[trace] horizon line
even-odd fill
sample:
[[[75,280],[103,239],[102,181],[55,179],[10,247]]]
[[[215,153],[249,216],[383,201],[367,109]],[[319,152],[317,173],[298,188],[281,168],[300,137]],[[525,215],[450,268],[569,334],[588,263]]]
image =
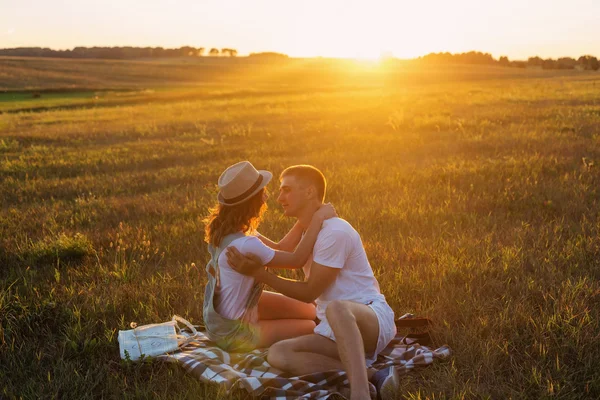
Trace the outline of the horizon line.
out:
[[[390,60],[407,61],[414,60],[431,55],[447,54],[456,55],[473,53],[488,54],[493,58],[495,58],[492,53],[479,50],[472,50],[461,52],[440,51],[436,52],[431,52],[411,57],[396,57],[393,52],[387,51],[381,52],[380,56],[374,57],[338,56],[316,55],[307,56],[293,55],[278,51],[269,50],[259,51],[239,54],[238,52],[235,56],[229,56],[222,54],[213,55],[207,54],[201,54],[185,56],[181,58],[190,57],[227,58],[242,58],[254,55],[266,54],[281,55],[291,59],[325,59],[365,61],[386,59]],[[4,48],[0,48],[0,51],[10,50],[33,49],[39,49],[60,52],[72,51],[77,48],[84,48],[88,49],[97,48],[119,48],[150,49],[176,50],[188,47],[196,50],[203,49],[207,51],[210,49],[225,50],[238,50],[232,47],[224,47],[220,48],[209,46],[204,47],[202,46],[197,47],[187,45],[176,47],[150,46],[101,46],[95,45],[93,46],[75,46],[71,48],[57,48],[37,46],[24,46]],[[506,55],[501,55],[497,58],[506,57],[511,61],[527,61],[528,59],[537,57],[542,59],[557,60],[564,58],[578,59],[576,57],[568,56],[563,56],[544,58],[538,54],[529,56],[525,59],[519,58],[510,58]],[[585,53],[578,57],[589,56],[595,56],[591,53]],[[14,56],[17,57],[45,57],[43,56]],[[133,59],[137,57],[131,57],[127,59]]]

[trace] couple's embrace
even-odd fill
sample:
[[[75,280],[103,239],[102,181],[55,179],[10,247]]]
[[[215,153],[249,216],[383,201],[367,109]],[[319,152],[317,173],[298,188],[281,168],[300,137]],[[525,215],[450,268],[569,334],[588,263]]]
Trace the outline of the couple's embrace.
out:
[[[386,302],[368,261],[360,236],[350,224],[337,216],[333,207],[323,203],[326,189],[326,177],[315,167],[303,165],[289,167],[281,173],[278,200],[286,216],[296,218],[295,226],[277,243],[256,232],[262,216],[266,209],[267,185],[273,176],[269,171],[256,170],[250,162],[244,161],[227,167],[218,180],[218,203],[207,218],[205,237],[211,258],[207,266],[207,282],[203,308],[203,315],[208,337],[226,350],[237,352],[248,351],[258,347],[270,347],[267,359],[272,366],[295,375],[301,375],[337,369],[346,370],[349,379],[352,399],[369,399],[369,380],[375,385],[381,398],[393,398],[399,378],[393,366],[376,372],[371,365],[396,334],[393,311]],[[271,272],[271,268],[304,268],[305,281],[295,281],[282,278]],[[263,291],[265,284],[279,293]]]

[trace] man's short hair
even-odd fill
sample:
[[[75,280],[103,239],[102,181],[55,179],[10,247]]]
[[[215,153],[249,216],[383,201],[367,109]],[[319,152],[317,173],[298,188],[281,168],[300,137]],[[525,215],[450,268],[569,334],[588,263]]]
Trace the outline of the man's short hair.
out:
[[[321,202],[324,201],[326,190],[326,180],[322,172],[314,166],[308,165],[296,165],[286,168],[280,175],[280,180],[287,176],[292,176],[306,184],[310,184],[314,185]]]

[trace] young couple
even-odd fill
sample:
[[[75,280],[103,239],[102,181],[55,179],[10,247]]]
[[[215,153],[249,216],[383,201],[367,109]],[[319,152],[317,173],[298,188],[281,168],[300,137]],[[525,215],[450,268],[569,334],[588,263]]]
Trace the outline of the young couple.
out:
[[[324,203],[326,179],[318,169],[305,165],[289,167],[281,173],[278,199],[286,216],[296,218],[296,224],[280,242],[274,242],[259,234],[256,230],[266,209],[267,185],[273,176],[269,171],[256,170],[250,162],[244,161],[227,168],[218,180],[218,201],[206,221],[206,240],[211,258],[207,265],[208,281],[205,292],[203,316],[209,338],[228,351],[247,351],[259,347],[270,347],[267,359],[272,366],[297,376],[336,369],[345,370],[348,375],[352,399],[369,399],[369,380],[375,385],[381,398],[393,398],[399,383],[397,373],[392,366],[376,372],[371,366],[377,356],[395,336],[394,312],[385,301],[367,258],[360,236],[349,223],[337,216],[332,206]],[[270,272],[269,268],[304,268],[306,281],[295,281],[282,278]],[[280,293],[262,291],[265,284]]]

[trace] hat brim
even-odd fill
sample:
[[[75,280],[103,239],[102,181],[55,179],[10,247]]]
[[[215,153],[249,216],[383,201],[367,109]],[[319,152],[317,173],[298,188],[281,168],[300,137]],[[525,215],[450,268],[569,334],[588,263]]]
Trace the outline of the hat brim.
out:
[[[223,197],[221,192],[218,193],[217,198],[220,204],[227,206],[234,206],[243,203],[249,199],[265,187],[271,180],[273,176],[271,172],[264,170],[258,170],[259,174],[264,178],[261,183],[254,191],[247,195],[244,199],[234,203],[226,203]]]

